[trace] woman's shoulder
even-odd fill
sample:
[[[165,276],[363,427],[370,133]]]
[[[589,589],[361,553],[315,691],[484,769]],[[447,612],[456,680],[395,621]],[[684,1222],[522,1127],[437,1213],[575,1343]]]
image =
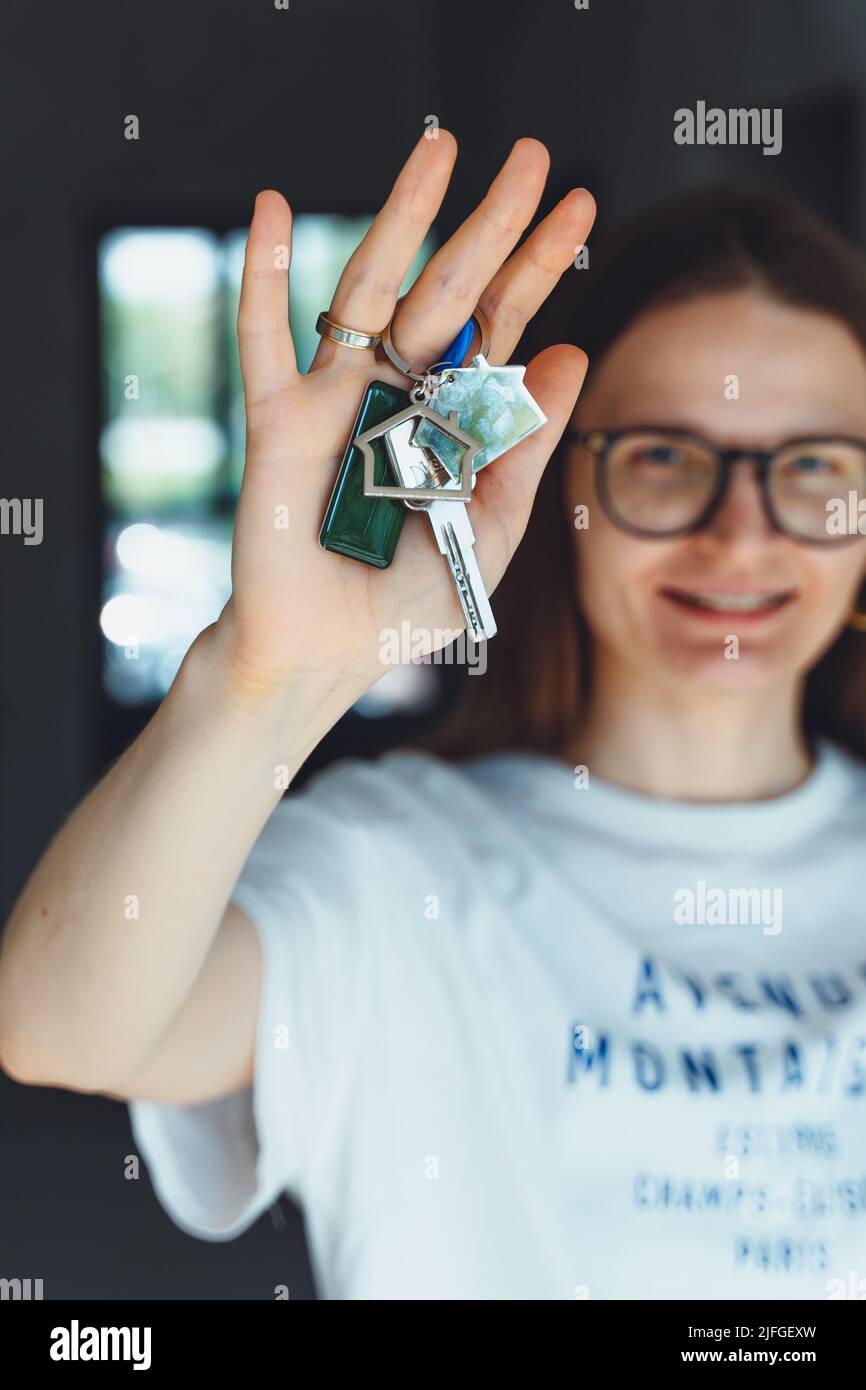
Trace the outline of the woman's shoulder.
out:
[[[413,808],[428,808],[431,802],[457,806],[481,801],[502,804],[502,793],[514,794],[531,783],[537,768],[546,760],[528,754],[504,753],[463,761],[451,761],[424,750],[408,748],[393,750],[371,759],[358,757],[342,758],[315,773],[297,790],[291,791],[280,805],[285,814],[293,807],[329,811],[342,817],[353,819],[395,814],[401,817],[412,814]]]
[[[511,793],[524,760],[515,754],[456,763],[421,750],[401,749],[372,758],[344,757],[311,775],[301,786],[294,788],[277,805],[250,852],[235,897],[244,906],[247,898],[271,894],[275,916],[283,919],[289,888],[310,898],[311,893],[343,909],[350,900],[357,915],[362,916],[366,899],[372,911],[381,909],[382,884],[387,879],[391,899],[396,901],[403,886],[429,881],[431,862],[457,876],[466,855],[475,856],[480,848],[521,844],[523,797]]]

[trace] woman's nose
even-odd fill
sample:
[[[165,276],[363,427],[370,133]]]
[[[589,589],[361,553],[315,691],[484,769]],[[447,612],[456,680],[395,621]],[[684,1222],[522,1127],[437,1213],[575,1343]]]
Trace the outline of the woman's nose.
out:
[[[729,474],[726,491],[721,504],[708,530],[718,539],[728,542],[766,538],[774,530],[766,512],[757,468],[754,462],[744,458],[735,461]]]

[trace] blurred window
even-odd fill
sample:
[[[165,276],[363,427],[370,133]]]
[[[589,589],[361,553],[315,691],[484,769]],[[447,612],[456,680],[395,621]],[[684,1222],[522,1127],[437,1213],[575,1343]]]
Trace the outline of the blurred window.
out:
[[[203,228],[124,228],[111,231],[101,241],[98,252],[103,390],[103,420],[100,444],[106,525],[101,625],[104,647],[103,682],[109,699],[126,706],[152,703],[162,698],[195,636],[217,617],[229,594],[231,529],[244,461],[244,409],[235,333],[245,242],[243,229],[221,236]],[[298,215],[293,227],[291,321],[301,371],[308,370],[318,342],[314,326],[318,312],[330,303],[340,272],[370,224],[369,216]],[[391,669],[357,711],[370,717],[420,710],[430,701],[431,666]],[[434,248],[429,236],[406,277],[403,292],[412,284]]]

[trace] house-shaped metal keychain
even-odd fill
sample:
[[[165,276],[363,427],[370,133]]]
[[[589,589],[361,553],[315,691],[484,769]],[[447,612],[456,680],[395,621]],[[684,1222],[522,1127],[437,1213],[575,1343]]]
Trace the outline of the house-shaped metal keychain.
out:
[[[461,428],[456,409],[445,415],[419,401],[352,438],[352,445],[362,452],[364,463],[364,495],[373,498],[401,499],[411,505],[435,501],[471,502],[474,477],[474,460],[484,446],[479,440]],[[397,479],[418,478],[417,486],[399,482],[380,484],[375,483],[375,455],[373,445],[379,439],[384,444]],[[408,440],[404,424],[415,421],[414,429]],[[416,442],[418,428],[424,426],[424,444]],[[454,473],[447,471],[443,462],[447,456]],[[442,480],[429,486],[430,478],[439,475]],[[407,451],[406,443],[417,456],[413,458]],[[459,468],[454,465],[459,456]]]

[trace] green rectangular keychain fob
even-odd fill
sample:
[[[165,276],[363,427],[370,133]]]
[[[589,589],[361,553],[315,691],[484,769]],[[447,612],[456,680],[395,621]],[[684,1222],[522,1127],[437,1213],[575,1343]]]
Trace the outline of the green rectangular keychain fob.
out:
[[[364,464],[362,452],[350,442],[341,463],[319,535],[319,543],[325,549],[363,562],[378,568],[387,568],[392,561],[407,512],[402,501],[366,496],[364,492]],[[355,437],[408,407],[410,400],[408,392],[382,381],[373,381],[367,387],[350,438]],[[375,481],[378,486],[394,481],[382,438],[372,445],[375,457]]]

